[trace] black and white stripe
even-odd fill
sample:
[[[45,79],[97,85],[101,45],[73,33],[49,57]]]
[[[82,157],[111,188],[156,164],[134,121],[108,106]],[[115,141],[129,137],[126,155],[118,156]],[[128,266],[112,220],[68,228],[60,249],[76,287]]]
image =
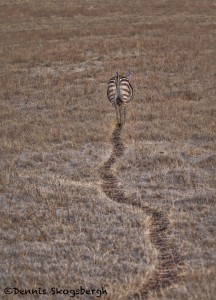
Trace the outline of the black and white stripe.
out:
[[[125,123],[126,115],[126,107],[129,102],[133,99],[133,89],[128,79],[128,75],[124,76],[120,76],[118,72],[116,72],[116,75],[109,80],[108,84],[107,95],[108,99],[112,104],[115,108],[116,112],[117,120],[120,124]]]

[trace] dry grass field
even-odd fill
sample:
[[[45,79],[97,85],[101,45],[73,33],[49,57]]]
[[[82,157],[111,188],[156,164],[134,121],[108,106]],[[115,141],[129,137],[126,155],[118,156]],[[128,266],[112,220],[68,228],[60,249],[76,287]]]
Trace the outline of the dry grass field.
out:
[[[1,246],[0,251],[1,299],[70,299],[72,294],[51,294],[51,288],[55,287],[67,291],[82,287],[90,289],[106,289],[108,295],[100,295],[104,299],[154,299],[199,300],[215,299],[216,289],[216,131],[216,6],[215,0],[136,0],[132,1],[114,0],[105,1],[95,0],[46,0],[0,0],[0,141],[1,173],[0,182]],[[123,127],[115,127],[115,112],[106,96],[107,82],[117,70],[121,73],[131,70],[130,80],[134,88],[135,96],[128,108],[126,123]],[[46,294],[42,295],[4,294],[5,287],[24,289],[46,289]],[[99,299],[99,293],[81,295],[78,299]]]

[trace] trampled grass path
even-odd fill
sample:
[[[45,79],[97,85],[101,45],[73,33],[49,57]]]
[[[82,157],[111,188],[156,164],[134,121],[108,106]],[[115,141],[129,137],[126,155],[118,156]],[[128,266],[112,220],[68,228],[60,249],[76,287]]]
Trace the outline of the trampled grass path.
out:
[[[166,212],[143,205],[134,198],[125,196],[124,191],[118,187],[118,180],[113,171],[112,167],[120,156],[122,156],[124,152],[124,146],[121,139],[121,134],[123,126],[117,124],[113,131],[111,140],[113,148],[111,155],[103,164],[99,171],[102,182],[101,186],[104,193],[112,200],[116,202],[132,206],[139,207],[146,215],[150,216],[149,239],[158,252],[156,266],[148,277],[143,280],[142,287],[138,290],[134,289],[128,297],[130,299],[134,299],[138,298],[145,299],[150,291],[160,291],[162,288],[167,287],[178,281],[180,277],[180,271],[182,263],[182,259],[178,252],[176,247],[169,236],[168,231],[170,223]]]

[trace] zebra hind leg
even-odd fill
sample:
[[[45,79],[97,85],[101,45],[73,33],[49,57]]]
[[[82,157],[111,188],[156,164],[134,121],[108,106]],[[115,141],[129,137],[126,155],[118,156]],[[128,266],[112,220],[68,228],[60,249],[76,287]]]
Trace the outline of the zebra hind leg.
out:
[[[122,107],[120,107],[119,111],[120,109],[120,121],[119,125],[123,125],[124,122],[123,117],[122,111]]]
[[[121,107],[120,112],[120,124],[123,125],[125,124],[126,116],[126,108],[125,107]]]
[[[124,119],[123,124],[125,124],[126,118],[126,107],[123,108],[123,113]]]
[[[121,114],[117,105],[115,106],[116,114],[116,121],[119,125],[121,122]]]

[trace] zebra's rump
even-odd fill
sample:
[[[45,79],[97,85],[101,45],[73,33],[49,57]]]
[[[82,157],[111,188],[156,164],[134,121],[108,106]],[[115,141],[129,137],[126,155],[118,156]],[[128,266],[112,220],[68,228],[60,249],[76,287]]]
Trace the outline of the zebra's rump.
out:
[[[114,104],[115,102],[117,105],[121,105],[123,103],[125,104],[132,100],[133,96],[133,89],[131,85],[126,77],[120,77],[119,81],[117,83],[114,76],[113,79],[112,77],[108,83],[107,95],[108,99],[108,100]]]

